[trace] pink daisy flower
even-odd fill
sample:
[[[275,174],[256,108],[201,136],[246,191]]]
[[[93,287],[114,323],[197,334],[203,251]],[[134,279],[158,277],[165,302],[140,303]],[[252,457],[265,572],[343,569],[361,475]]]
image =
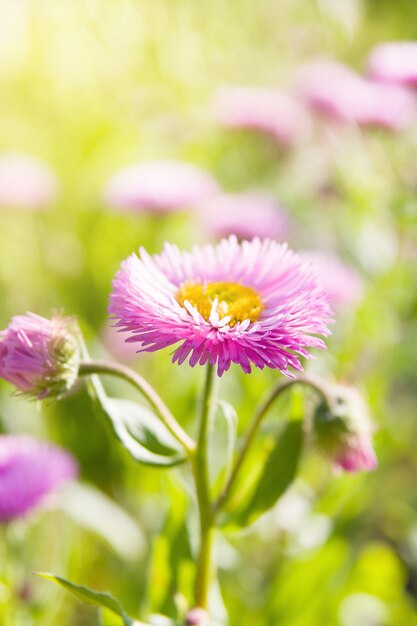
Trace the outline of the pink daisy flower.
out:
[[[177,161],[162,160],[137,163],[126,167],[115,173],[106,186],[104,192],[104,198],[108,205],[129,211],[146,211],[160,213],[165,213],[187,209],[205,200],[219,191],[219,186],[209,173],[189,163]]]
[[[55,316],[50,320],[31,313],[13,317],[8,327],[0,333],[0,377],[8,381],[24,394],[41,399],[48,397],[61,397],[70,390],[77,378],[79,361],[79,351],[73,321]]]
[[[279,370],[288,376],[294,376],[290,369],[303,370],[298,357],[312,357],[308,348],[325,348],[325,343],[315,335],[328,335],[329,305],[311,267],[288,249],[287,245],[268,240],[255,239],[239,243],[234,235],[214,246],[194,247],[191,252],[182,252],[174,245],[166,244],[161,255],[150,256],[142,247],[139,256],[133,254],[124,261],[114,280],[109,309],[120,331],[130,332],[127,341],[138,342],[140,350],[154,351],[179,343],[172,360],[181,364],[188,358],[190,365],[216,364],[219,377],[234,363],[239,364],[246,373],[250,373],[252,364],[262,369],[266,366]]]
[[[416,121],[417,113],[416,100],[410,91],[401,87],[393,85],[386,85],[370,81],[352,71],[348,66],[332,61],[316,61],[303,69],[299,83],[301,94],[311,108],[329,117],[343,122],[354,123],[364,126],[374,126],[384,128],[388,130],[400,130],[408,127]]]
[[[413,41],[399,41],[382,43],[374,48],[369,56],[368,65],[369,74],[373,79],[385,82],[396,83],[411,86],[417,86],[417,42]]]
[[[44,503],[45,499],[65,483],[77,476],[78,470],[75,460],[70,454],[51,444],[37,440],[27,435],[0,435],[0,523],[5,523],[24,516],[36,509]]]
[[[221,124],[228,128],[252,130],[268,135],[284,146],[290,146],[306,136],[310,129],[310,121],[307,111],[297,100],[288,93],[272,88],[232,86],[224,86],[218,90],[215,96],[214,103],[216,117]]]
[[[280,205],[272,195],[262,192],[253,191],[243,193],[219,195],[202,204],[199,208],[202,224],[206,230],[217,238],[226,237],[231,234],[235,234],[240,239],[251,239],[257,236],[261,238],[271,238],[283,241],[287,237],[289,230],[289,219]]]
[[[330,252],[316,251],[303,252],[302,257],[312,265],[327,295],[331,306],[336,309],[356,304],[361,299],[363,292],[363,282],[361,276],[352,268],[345,264],[334,254]]]
[[[0,207],[36,210],[42,209],[49,205],[56,198],[58,187],[57,181],[51,170],[41,161],[29,155],[9,153],[0,156]]]

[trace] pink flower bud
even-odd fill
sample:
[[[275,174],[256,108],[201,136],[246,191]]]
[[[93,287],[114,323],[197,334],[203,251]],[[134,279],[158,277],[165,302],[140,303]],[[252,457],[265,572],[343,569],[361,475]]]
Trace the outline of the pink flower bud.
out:
[[[338,384],[331,390],[330,407],[323,403],[317,408],[314,417],[314,431],[315,441],[320,450],[330,459],[334,467],[348,472],[365,471],[371,471],[377,467],[377,459],[372,446],[372,425],[367,406],[364,399],[356,389]]]
[[[0,333],[0,376],[12,384],[23,394],[41,399],[48,397],[62,397],[68,392],[77,379],[79,362],[79,352],[74,321],[57,316],[53,317],[49,320],[32,313],[13,317],[7,329]]]
[[[363,434],[354,434],[352,433],[346,442],[335,455],[333,461],[336,466],[348,472],[355,472],[360,470],[367,471],[373,471],[377,466],[377,459],[374,451],[372,445],[371,437]]]

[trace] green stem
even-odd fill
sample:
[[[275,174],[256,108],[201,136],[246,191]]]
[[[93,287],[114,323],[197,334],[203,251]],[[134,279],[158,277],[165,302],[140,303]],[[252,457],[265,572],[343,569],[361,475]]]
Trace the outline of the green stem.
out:
[[[184,448],[189,456],[192,456],[195,450],[195,443],[182,428],[163,401],[151,385],[136,372],[128,367],[117,363],[100,360],[91,360],[87,361],[82,361],[79,368],[79,376],[89,376],[97,374],[102,374],[115,376],[121,378],[135,387],[146,399],[155,411],[161,421],[175,438]]]
[[[308,386],[318,392],[326,403],[330,404],[331,402],[326,385],[319,379],[313,376],[306,375],[293,379],[288,379],[281,381],[274,387],[265,400],[258,408],[255,413],[252,421],[244,438],[242,446],[231,472],[228,480],[220,496],[215,504],[214,511],[215,516],[229,499],[236,484],[237,478],[239,474],[257,434],[260,426],[265,416],[277,398],[284,392],[294,385],[297,384]]]
[[[211,504],[207,458],[207,438],[211,405],[215,375],[214,367],[208,364],[201,409],[200,427],[199,432],[196,453],[193,460],[193,470],[196,487],[200,522],[200,547],[197,564],[196,587],[195,591],[196,597],[196,606],[206,609],[208,602],[208,595],[211,573],[211,555],[213,535],[213,516]]]

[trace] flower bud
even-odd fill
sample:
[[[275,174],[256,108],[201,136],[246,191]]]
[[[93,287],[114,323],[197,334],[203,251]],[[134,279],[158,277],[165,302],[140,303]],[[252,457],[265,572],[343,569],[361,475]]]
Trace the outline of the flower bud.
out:
[[[32,313],[13,317],[7,329],[0,333],[0,376],[15,386],[17,390],[25,395],[42,399],[49,397],[61,398],[71,389],[77,378],[80,357],[76,333],[76,325],[73,320],[55,316],[49,320]]]
[[[209,616],[206,610],[201,608],[197,607],[192,609],[188,613],[186,617],[186,621],[185,622],[187,626],[206,626],[210,623]]]
[[[356,389],[341,385],[337,385],[330,390],[330,403],[321,403],[316,410],[313,421],[315,441],[321,451],[330,459],[334,467],[348,472],[365,471],[370,471],[376,468],[377,464],[376,456],[372,446],[372,424],[367,405],[364,399]]]

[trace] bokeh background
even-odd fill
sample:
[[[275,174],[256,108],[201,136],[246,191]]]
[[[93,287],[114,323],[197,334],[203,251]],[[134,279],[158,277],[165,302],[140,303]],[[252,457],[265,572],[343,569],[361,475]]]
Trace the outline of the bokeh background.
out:
[[[31,154],[50,166],[59,187],[49,206],[39,210],[9,205],[0,207],[0,326],[5,328],[11,316],[31,310],[47,317],[56,310],[78,317],[93,356],[120,355],[120,346],[107,328],[106,310],[112,278],[121,260],[141,245],[156,253],[165,239],[186,247],[215,239],[197,208],[162,215],[144,211],[124,211],[107,204],[102,192],[112,174],[124,165],[154,159],[185,160],[209,172],[225,192],[266,191],[284,210],[290,227],[286,237],[294,250],[320,250],[337,255],[361,280],[360,298],[339,304],[327,352],[308,365],[309,371],[359,387],[369,399],[375,424],[375,445],[380,467],[373,474],[335,475],[313,448],[305,455],[300,479],[273,511],[243,532],[225,534],[218,542],[217,557],[222,594],[216,598],[218,615],[227,614],[230,626],[411,626],[417,623],[417,494],[416,490],[417,386],[417,174],[416,167],[417,123],[405,131],[392,132],[330,122],[312,115],[310,128],[288,147],[266,135],[225,128],[216,117],[213,98],[222,85],[267,87],[295,93],[300,67],[316,57],[336,58],[363,74],[371,48],[386,40],[417,39],[417,3],[413,0],[213,0],[0,0],[0,154]],[[96,613],[31,575],[33,570],[49,570],[97,589],[111,590],[133,615],[171,614],[190,597],[193,577],[192,503],[183,493],[183,474],[135,466],[94,412],[84,388],[58,404],[39,405],[10,396],[11,387],[0,381],[0,419],[3,432],[28,432],[54,441],[72,451],[81,466],[81,481],[34,516],[8,530],[0,561],[0,614],[5,626],[79,626],[99,624]],[[121,355],[153,383],[184,425],[192,428],[203,371],[171,365],[169,351],[153,355]],[[221,381],[220,392],[237,410],[242,431],[257,400],[276,379],[277,373],[257,371],[247,377],[234,368]],[[266,423],[264,438],[274,429],[280,417],[277,410]],[[124,386],[104,381],[116,393],[130,394]],[[19,594],[11,593],[10,580],[18,581]]]

